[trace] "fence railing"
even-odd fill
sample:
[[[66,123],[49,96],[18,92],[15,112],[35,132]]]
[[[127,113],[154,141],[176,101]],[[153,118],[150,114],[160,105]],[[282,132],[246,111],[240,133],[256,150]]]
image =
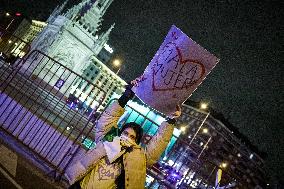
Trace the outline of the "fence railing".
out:
[[[39,51],[36,50],[31,52],[23,59],[17,59],[13,65],[9,64],[4,61],[0,61],[0,128],[15,138],[42,160],[52,167],[57,173],[62,174],[72,157],[72,155],[82,144],[87,135],[90,139],[94,138],[93,127],[91,121],[93,113],[98,109],[105,97],[106,91],[92,83],[50,57]],[[80,82],[84,82],[87,93],[81,91],[77,91],[76,87]],[[85,99],[89,99],[89,104],[78,106]]]

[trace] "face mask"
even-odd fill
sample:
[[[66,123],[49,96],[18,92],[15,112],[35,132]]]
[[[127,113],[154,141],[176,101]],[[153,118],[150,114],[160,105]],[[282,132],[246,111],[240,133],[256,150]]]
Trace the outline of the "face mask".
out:
[[[133,146],[138,144],[134,143],[136,142],[134,141],[128,137],[124,135],[121,135],[120,137],[121,141],[121,145],[124,146],[129,146],[127,147]]]

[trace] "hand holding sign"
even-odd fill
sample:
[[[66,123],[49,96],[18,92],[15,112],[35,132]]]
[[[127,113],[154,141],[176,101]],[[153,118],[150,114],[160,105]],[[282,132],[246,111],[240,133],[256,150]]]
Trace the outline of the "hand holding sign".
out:
[[[130,82],[132,86],[133,84],[133,87],[139,87],[139,83],[147,79],[144,77],[144,75],[140,76],[142,77],[135,78],[137,79],[130,81],[132,82]]]
[[[196,89],[218,62],[220,60],[191,39],[180,30],[173,25],[161,46],[141,76],[133,81],[134,86],[132,89],[140,99],[153,108],[169,116],[176,112],[176,105],[186,100]]]
[[[176,119],[180,117],[181,113],[181,106],[180,105],[176,105],[176,111],[175,112],[170,114],[169,117],[169,118],[174,119]]]

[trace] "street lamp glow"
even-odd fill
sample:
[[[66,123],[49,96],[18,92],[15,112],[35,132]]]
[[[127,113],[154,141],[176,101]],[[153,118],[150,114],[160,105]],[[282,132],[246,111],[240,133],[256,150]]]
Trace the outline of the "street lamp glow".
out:
[[[205,134],[209,133],[208,132],[208,128],[203,128],[202,132]]]
[[[113,62],[113,65],[119,69],[116,71],[116,72],[117,76],[121,68],[121,61],[119,59],[115,59]]]
[[[8,40],[8,43],[12,43],[12,41],[10,40]]]
[[[200,109],[203,109],[204,110],[208,108],[208,104],[206,103],[201,103],[200,105]]]
[[[119,67],[121,65],[121,61],[117,59],[116,58],[113,62],[113,64],[114,66]]]
[[[221,164],[222,169],[223,168],[226,168],[228,164],[224,162]]]
[[[185,132],[186,128],[187,127],[183,126],[179,129],[183,132]]]

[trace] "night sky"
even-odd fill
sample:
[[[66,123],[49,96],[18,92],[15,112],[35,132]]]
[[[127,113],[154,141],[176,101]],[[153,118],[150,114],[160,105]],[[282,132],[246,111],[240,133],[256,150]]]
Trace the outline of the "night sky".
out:
[[[136,0],[115,0],[105,14],[102,29],[106,30],[112,23],[116,23],[115,27],[110,36],[109,44],[114,47],[116,56],[123,60],[123,66],[120,73],[123,78],[128,81],[140,75],[146,67],[159,47],[171,26],[174,24],[190,37],[209,51],[221,59],[218,64],[190,98],[197,101],[207,101],[211,107],[220,112],[242,133],[249,138],[253,145],[257,146],[259,150],[267,153],[266,162],[269,171],[274,179],[281,180],[284,174],[284,167],[283,162],[284,158],[283,97],[284,86],[282,74],[284,70],[283,61],[283,23],[281,19],[284,18],[283,2],[277,1],[251,1],[221,0],[217,1],[195,0]],[[49,0],[48,6],[46,1],[32,0],[0,0],[0,7],[4,10],[17,10],[23,12],[30,17],[44,20],[50,12],[60,0]],[[73,2],[79,2],[74,0],[69,5]]]

